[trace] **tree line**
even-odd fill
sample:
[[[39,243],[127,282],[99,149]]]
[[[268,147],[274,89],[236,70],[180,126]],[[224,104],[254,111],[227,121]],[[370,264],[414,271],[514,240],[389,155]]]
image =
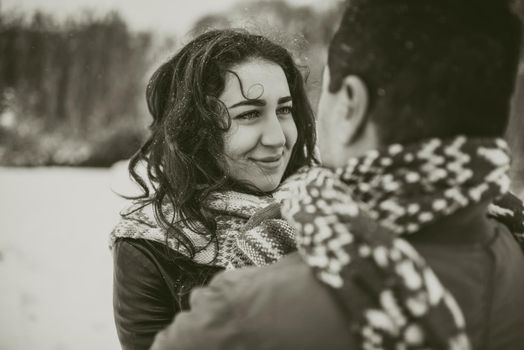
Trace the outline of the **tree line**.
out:
[[[0,131],[4,137],[4,153],[13,153],[8,148],[18,148],[19,152],[9,159],[4,156],[4,162],[14,161],[26,166],[35,161],[41,164],[61,162],[53,159],[53,154],[41,154],[41,159],[25,159],[23,154],[28,152],[45,153],[45,148],[70,148],[51,150],[71,153],[70,163],[82,162],[82,156],[74,155],[82,149],[93,147],[95,142],[105,141],[121,129],[136,130],[143,129],[143,104],[144,76],[147,69],[152,40],[150,33],[131,33],[124,20],[116,13],[110,13],[99,18],[86,12],[82,17],[59,23],[50,15],[36,11],[30,18],[16,13],[0,13],[0,122]],[[6,146],[8,140],[11,144]]]

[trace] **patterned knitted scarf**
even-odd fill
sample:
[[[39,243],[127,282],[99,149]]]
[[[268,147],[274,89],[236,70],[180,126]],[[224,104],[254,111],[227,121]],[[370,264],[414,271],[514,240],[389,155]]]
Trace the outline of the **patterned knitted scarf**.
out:
[[[285,181],[273,196],[260,197],[231,191],[214,194],[202,205],[215,215],[217,221],[216,244],[210,243],[210,237],[194,232],[187,228],[180,227],[198,250],[193,261],[203,264],[219,266],[229,269],[252,265],[266,265],[274,262],[284,255],[296,249],[293,228],[281,219],[279,203],[288,196],[296,180],[292,177]],[[109,246],[113,246],[116,239],[123,237],[138,239],[147,239],[165,244],[172,249],[189,257],[189,253],[176,238],[169,235],[158,224],[151,205],[135,203],[121,212],[122,218],[111,233]],[[518,240],[524,242],[524,206],[517,197],[508,193],[489,207],[490,215],[508,226]],[[171,206],[165,205],[163,210],[166,217],[174,216]]]
[[[213,244],[210,236],[204,233],[203,225],[195,224],[203,229],[199,232],[195,232],[189,228],[181,225],[178,226],[192,242],[196,248],[196,253],[192,260],[201,264],[218,266],[228,269],[233,269],[253,265],[264,265],[274,262],[287,253],[296,250],[294,230],[287,222],[280,217],[280,206],[276,199],[270,196],[262,197],[230,191],[212,193],[203,204],[204,210],[213,215],[217,225],[216,240]],[[186,256],[190,256],[189,251],[175,238],[158,225],[152,206],[135,203],[121,212],[122,218],[110,234],[110,249],[118,238],[147,239],[165,244],[172,249]],[[163,209],[166,218],[173,218],[173,222],[178,221],[171,206],[165,205]]]
[[[350,159],[346,167],[333,171],[323,168],[313,168],[293,176],[293,180],[286,183],[292,195],[283,203],[282,214],[297,230],[297,242],[299,250],[318,278],[342,305],[352,320],[353,328],[364,349],[470,349],[471,345],[465,331],[465,321],[459,306],[418,252],[400,236],[415,233],[424,227],[459,210],[483,201],[491,201],[508,190],[509,180],[507,173],[510,160],[505,142],[499,139],[471,139],[458,137],[448,140],[433,139],[409,146],[393,145],[382,151],[372,151],[359,158]]]

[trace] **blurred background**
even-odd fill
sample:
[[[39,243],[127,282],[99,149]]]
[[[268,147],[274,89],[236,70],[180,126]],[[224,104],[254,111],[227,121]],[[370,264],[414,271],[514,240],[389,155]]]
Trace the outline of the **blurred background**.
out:
[[[107,247],[108,235],[126,201],[116,194],[133,194],[136,190],[127,176],[126,161],[146,137],[149,118],[145,103],[145,86],[154,69],[196,34],[208,28],[241,27],[267,35],[292,51],[307,76],[308,91],[314,106],[318,98],[324,50],[334,30],[343,6],[342,0],[219,0],[147,0],[0,0],[0,349],[119,349],[112,317],[112,257]],[[524,70],[520,71],[507,138],[514,153],[512,173],[514,191],[524,197]]]

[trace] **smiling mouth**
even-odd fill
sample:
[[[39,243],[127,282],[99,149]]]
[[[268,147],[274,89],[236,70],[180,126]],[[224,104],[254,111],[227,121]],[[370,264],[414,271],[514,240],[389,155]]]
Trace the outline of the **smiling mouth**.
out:
[[[265,168],[272,170],[273,170],[279,167],[284,157],[283,154],[281,155],[272,156],[260,158],[250,158],[250,160]]]

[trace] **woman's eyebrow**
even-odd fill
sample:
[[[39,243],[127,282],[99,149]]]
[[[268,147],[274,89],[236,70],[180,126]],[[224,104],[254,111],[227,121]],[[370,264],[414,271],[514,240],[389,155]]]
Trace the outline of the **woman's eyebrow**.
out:
[[[262,100],[258,99],[251,99],[247,100],[244,100],[234,104],[228,107],[229,108],[233,108],[241,106],[249,105],[250,106],[265,106],[266,104],[266,102]]]
[[[247,106],[245,105],[252,106],[265,106],[266,102],[264,100],[256,99],[247,99],[249,100],[244,100],[234,104],[228,107],[229,109],[241,106]],[[278,104],[282,104],[288,102],[292,100],[291,96],[286,96],[278,99]]]
[[[285,96],[287,97],[283,97],[279,98],[278,103],[278,104],[282,104],[287,102],[292,101],[292,97],[290,96]]]

